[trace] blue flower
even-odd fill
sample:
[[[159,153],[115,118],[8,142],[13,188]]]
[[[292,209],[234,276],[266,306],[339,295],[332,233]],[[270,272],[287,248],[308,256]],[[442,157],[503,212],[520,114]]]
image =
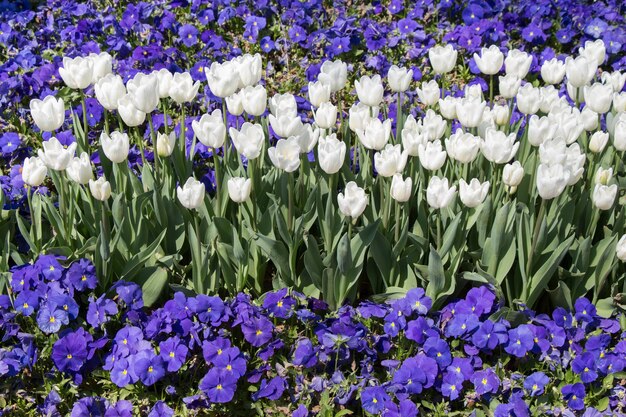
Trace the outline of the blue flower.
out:
[[[133,369],[135,373],[145,386],[151,386],[159,380],[164,377],[165,373],[164,363],[160,356],[154,355],[155,354],[147,350],[147,353],[134,361],[133,365]]]
[[[69,322],[68,314],[64,310],[56,309],[51,309],[47,306],[43,306],[39,311],[37,315],[37,322],[38,326],[44,333],[48,334],[55,333],[59,331],[63,324],[68,324]]]
[[[542,372],[534,372],[525,379],[524,384],[524,388],[529,392],[531,396],[543,395],[545,386],[549,383],[550,379]]]
[[[237,384],[237,379],[230,373],[218,368],[211,368],[201,381],[199,387],[207,396],[210,402],[215,403],[226,403],[231,401],[235,392]]]
[[[499,389],[500,385],[500,380],[493,370],[491,368],[487,368],[487,369],[477,372],[471,377],[471,381],[474,385],[476,392],[480,395],[484,395],[490,393],[497,393]]]
[[[509,340],[507,346],[505,347],[505,351],[510,354],[519,357],[524,357],[528,351],[532,349],[534,345],[534,334],[528,325],[520,325],[519,327],[509,330]]]
[[[181,368],[185,361],[187,356],[188,350],[187,346],[181,343],[179,337],[171,337],[160,343],[159,348],[160,355],[167,365],[167,372],[176,372]]]
[[[152,409],[148,415],[148,417],[172,417],[174,416],[174,412],[165,402],[161,401],[157,401]]]
[[[595,356],[592,352],[586,352],[581,355],[576,357],[572,362],[572,369],[575,373],[579,374],[583,383],[590,383],[594,381],[598,378],[598,374],[596,369]]]
[[[385,407],[385,402],[389,400],[390,398],[383,388],[379,386],[371,386],[363,389],[361,393],[361,400],[362,408],[369,413],[373,414],[377,414],[381,412]]]
[[[568,406],[574,410],[582,410],[584,407],[584,399],[586,394],[584,385],[581,383],[576,383],[563,386],[561,390],[565,400],[567,401]]]

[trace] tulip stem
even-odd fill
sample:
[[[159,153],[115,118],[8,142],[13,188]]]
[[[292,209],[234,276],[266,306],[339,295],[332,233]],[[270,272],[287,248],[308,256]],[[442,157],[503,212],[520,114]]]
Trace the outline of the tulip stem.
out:
[[[534,254],[539,236],[540,231],[543,220],[545,216],[546,206],[547,205],[546,200],[542,198],[539,211],[536,219],[533,234],[533,238],[532,240],[530,254],[529,252],[526,267],[526,275],[528,280],[532,279],[530,275],[533,261]],[[530,289],[530,286],[527,288]]]
[[[105,132],[108,136],[109,134],[109,126],[108,117],[108,113],[107,109],[105,109],[103,110],[104,126]]]
[[[399,233],[401,224],[400,209],[401,204],[400,202],[396,202],[395,213],[395,227],[394,234],[395,242],[397,243],[399,239]]]
[[[213,148],[211,150],[214,168],[215,177],[216,193],[216,215],[221,217],[221,210],[222,206],[221,201],[221,179],[219,161],[217,153],[218,153],[217,149]]]
[[[164,101],[161,102],[163,115],[163,121],[165,134],[169,134],[168,118],[167,111],[167,107],[165,101]]]
[[[154,189],[158,191],[158,187],[155,185],[158,183],[159,173],[159,160],[157,148],[157,141],[154,129],[153,122],[151,114],[147,115],[148,120],[153,151],[153,155],[155,163],[155,178],[154,185],[155,183]]]
[[[87,108],[85,98],[85,94],[82,90],[81,93],[81,99],[83,122],[83,147],[82,151],[84,151],[88,153],[90,153],[89,148],[88,131],[87,112]]]
[[[251,182],[251,186],[252,196],[251,200],[252,204],[252,218],[253,223],[252,227],[255,232],[257,231],[257,208],[256,195],[258,188],[256,182],[256,168],[255,159],[250,159],[252,160],[248,160],[248,172]]]
[[[138,143],[140,150],[143,167],[147,165],[147,161],[145,155],[143,139],[138,127],[135,127],[135,131],[137,138]]]
[[[34,214],[32,202],[32,187],[28,185],[26,190],[27,196],[27,200],[31,222],[31,234],[33,238],[35,246],[33,252],[36,256],[39,252],[40,248],[40,241],[37,228],[37,221],[34,217]]]
[[[442,235],[441,233],[442,223],[441,219],[442,215],[441,210],[440,208],[439,213],[436,214],[437,218],[436,224],[437,230],[437,249],[440,250],[442,246]]]
[[[490,75],[489,91],[490,97],[490,101],[489,105],[493,108],[493,75]]]
[[[288,220],[288,229],[290,233],[293,233],[293,228],[294,200],[293,191],[294,186],[293,181],[293,174],[288,172]]]
[[[226,100],[222,98],[222,110],[223,122],[225,127],[224,148],[224,159],[228,165],[229,159],[229,155],[230,153],[228,139],[228,132],[227,115],[227,111]]]
[[[401,134],[403,122],[402,101],[402,93],[398,91],[397,95],[396,124],[396,133],[395,142],[396,144],[401,143]]]
[[[108,261],[110,256],[109,239],[110,234],[109,229],[109,223],[107,213],[107,208],[106,201],[101,201],[101,234],[102,238],[101,247],[101,254],[103,259],[102,265],[103,275],[105,278],[105,288],[108,288],[108,280],[109,276],[108,271]]]

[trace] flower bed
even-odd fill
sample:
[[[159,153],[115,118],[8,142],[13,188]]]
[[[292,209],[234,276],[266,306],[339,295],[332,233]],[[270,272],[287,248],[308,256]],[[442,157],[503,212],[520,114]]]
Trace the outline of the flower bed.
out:
[[[434,312],[422,288],[410,290],[405,297],[384,304],[368,302],[330,312],[326,303],[286,289],[269,293],[257,303],[244,293],[228,300],[204,295],[188,296],[180,292],[157,308],[144,309],[141,290],[136,284],[120,281],[103,296],[92,293],[97,284],[94,265],[83,259],[64,267],[65,260],[43,255],[33,264],[13,269],[13,297],[0,296],[0,319],[4,330],[0,353],[0,388],[7,416],[18,410],[22,414],[87,416],[174,415],[243,415],[262,411],[268,415],[345,415],[361,413],[405,417],[418,415],[527,416],[533,415],[584,416],[621,415],[626,407],[624,379],[626,344],[617,319],[602,319],[588,299],[577,299],[573,313],[558,307],[550,316],[526,310],[505,317],[498,313],[502,302],[488,287],[473,288],[465,297]]]

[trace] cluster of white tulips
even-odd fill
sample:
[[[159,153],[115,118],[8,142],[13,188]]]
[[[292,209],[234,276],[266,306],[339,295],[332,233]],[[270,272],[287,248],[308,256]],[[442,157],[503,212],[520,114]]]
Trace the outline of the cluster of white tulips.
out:
[[[194,138],[190,148],[184,139],[185,104],[194,100],[201,85],[187,73],[172,74],[166,69],[138,75],[126,82],[112,72],[112,59],[107,53],[81,58],[65,58],[60,73],[67,86],[82,92],[92,85],[95,96],[105,110],[105,125],[98,144],[89,144],[86,126],[72,113],[78,143],[64,148],[54,137],[44,143],[37,156],[24,160],[23,179],[30,186],[42,185],[48,170],[65,173],[72,182],[89,186],[93,198],[104,202],[111,197],[112,187],[104,176],[95,180],[89,150],[99,147],[109,163],[125,165],[133,139],[143,155],[146,143],[137,128],[148,120],[155,160],[155,181],[163,180],[158,171],[167,169],[169,159],[183,158],[190,170],[173,161],[177,199],[185,208],[199,210],[205,204],[205,187],[194,175],[195,140],[202,142],[214,156],[206,165],[214,169],[217,187],[215,215],[223,214],[220,188],[225,185],[231,200],[242,205],[271,190],[259,188],[271,171],[289,177],[289,227],[291,231],[294,178],[297,174],[300,186],[311,187],[322,180],[351,227],[369,206],[374,219],[380,217],[387,231],[395,228],[390,220],[392,201],[396,202],[395,236],[397,240],[402,217],[411,216],[411,207],[425,200],[434,215],[460,211],[456,196],[467,210],[477,210],[491,196],[491,204],[497,207],[514,198],[524,182],[524,202],[534,215],[536,195],[541,201],[535,224],[540,225],[548,202],[559,198],[569,187],[591,187],[590,197],[597,212],[614,209],[619,189],[615,176],[621,170],[626,143],[626,74],[598,71],[606,56],[603,42],[588,42],[574,58],[548,60],[541,65],[540,82],[526,82],[533,57],[523,51],[511,50],[506,55],[494,45],[473,56],[479,70],[489,78],[489,96],[487,101],[479,84],[466,86],[461,97],[444,94],[446,75],[457,66],[457,51],[450,45],[433,47],[428,54],[435,78],[421,83],[414,95],[408,94],[413,78],[412,71],[392,65],[385,80],[379,75],[363,76],[354,82],[355,101],[347,91],[349,67],[341,61],[324,61],[317,80],[307,86],[313,124],[303,122],[294,95],[286,93],[270,96],[261,81],[264,71],[260,55],[246,55],[221,64],[214,62],[205,72],[210,92],[222,100],[222,107],[195,118],[192,124]],[[50,96],[30,103],[32,118],[41,131],[55,132],[66,121],[64,100]],[[164,132],[154,130],[150,115],[159,108],[164,114],[179,108],[180,138],[165,123]],[[388,115],[388,103],[397,99],[395,122]],[[621,239],[617,254],[626,254],[626,239]],[[226,123],[228,113],[238,118],[235,127]],[[560,83],[566,82],[567,97],[559,94]],[[307,155],[313,153],[315,162],[310,164]],[[512,122],[512,115],[521,113],[522,117]],[[259,210],[252,201],[255,219]],[[319,180],[310,181],[311,171]],[[118,128],[110,132],[110,122]],[[345,111],[342,105],[353,102]]]

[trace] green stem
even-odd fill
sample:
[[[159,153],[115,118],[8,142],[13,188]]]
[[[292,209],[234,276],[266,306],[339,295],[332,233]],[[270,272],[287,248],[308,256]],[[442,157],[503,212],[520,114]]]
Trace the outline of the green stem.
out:
[[[145,155],[143,138],[140,132],[138,126],[134,128],[136,134],[138,145],[140,149],[140,152],[143,166],[147,166],[147,161]]]
[[[396,113],[397,115],[396,126],[395,144],[401,143],[401,133],[403,124],[402,99],[402,93],[398,91],[397,96],[397,108]]]
[[[396,202],[395,211],[395,223],[394,238],[396,243],[398,242],[401,223],[400,210],[401,203],[400,202]]]
[[[108,116],[108,112],[105,108],[103,111],[104,125],[105,132],[108,136],[109,134],[109,127]]]
[[[436,222],[437,232],[437,237],[436,235],[437,243],[437,249],[440,250],[442,246],[442,237],[441,233],[442,223],[441,218],[442,214],[440,209],[438,213],[436,214],[437,218]]]
[[[489,106],[493,108],[493,75],[490,75],[490,79],[489,88],[490,99]]]
[[[85,98],[85,93],[81,90],[81,101],[83,121],[83,145],[81,151],[86,151],[84,152],[90,153],[89,148],[88,129],[87,114],[87,110]]]
[[[256,171],[256,159],[250,159],[248,163],[249,176],[251,180],[251,192],[252,196],[251,200],[252,204],[252,215],[253,223],[252,227],[255,232],[257,231],[257,204],[256,193],[258,189],[256,182],[257,178]]]
[[[216,215],[221,217],[222,206],[221,197],[221,183],[220,164],[217,153],[216,149],[212,149],[212,156],[215,174],[216,194]]]
[[[539,212],[536,219],[533,233],[533,237],[531,245],[531,248],[526,265],[526,275],[530,280],[531,276],[531,271],[533,260],[534,255],[542,223],[545,216],[546,208],[547,203],[545,199],[541,199],[540,207]]]
[[[35,246],[33,253],[36,255],[39,253],[41,247],[40,244],[37,231],[37,222],[34,217],[34,214],[32,202],[32,186],[26,186],[27,200],[31,221],[31,233]]]
[[[293,197],[294,191],[293,174],[288,172],[288,220],[288,229],[290,233],[293,233],[293,227],[294,205],[294,195]]]

